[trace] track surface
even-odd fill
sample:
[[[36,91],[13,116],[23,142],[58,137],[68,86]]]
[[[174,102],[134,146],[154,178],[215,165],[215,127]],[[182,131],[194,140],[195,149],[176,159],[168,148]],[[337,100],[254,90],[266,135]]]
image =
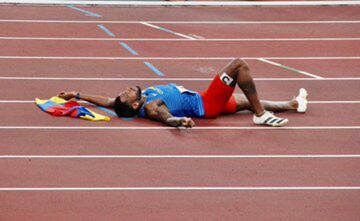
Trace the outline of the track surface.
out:
[[[96,18],[66,7],[15,6],[1,5],[0,10],[0,90],[2,97],[0,103],[2,120],[0,126],[0,220],[246,220],[357,220],[360,215],[360,128],[360,65],[359,61],[360,7],[179,7],[127,8],[105,7],[78,7],[103,16]],[[204,90],[216,72],[229,61],[229,57],[247,57],[262,99],[290,100],[301,86],[307,88],[313,102],[306,114],[280,113],[290,119],[289,127],[282,130],[257,130],[251,120],[252,115],[246,112],[211,120],[195,120],[201,130],[171,130],[158,123],[142,119],[128,121],[121,119],[96,123],[66,118],[56,118],[43,114],[30,102],[36,97],[47,98],[62,90],[79,90],[84,92],[114,96],[131,83],[143,87],[155,84],[174,82],[195,90]],[[257,59],[263,58],[300,71],[287,70]],[[150,62],[165,75],[160,76],[148,68],[143,62]],[[245,190],[205,190],[213,187],[243,187]],[[143,20],[171,31],[167,32],[144,25]],[[168,190],[175,187],[188,188],[200,187],[198,190]],[[137,55],[121,46],[119,42],[125,42]],[[23,191],[15,188],[53,188]],[[104,25],[114,36],[100,29],[98,25]],[[90,190],[96,188],[121,188],[117,190]],[[61,190],[57,188],[86,188],[81,190]],[[45,126],[64,127],[44,130]],[[299,71],[319,76],[320,80]],[[270,188],[266,190],[253,190],[258,187]],[[225,21],[236,24],[218,24]],[[166,190],[153,190],[161,186]],[[205,155],[219,156],[198,158]],[[237,127],[230,130],[223,127]],[[136,190],[143,187],[151,189]]]

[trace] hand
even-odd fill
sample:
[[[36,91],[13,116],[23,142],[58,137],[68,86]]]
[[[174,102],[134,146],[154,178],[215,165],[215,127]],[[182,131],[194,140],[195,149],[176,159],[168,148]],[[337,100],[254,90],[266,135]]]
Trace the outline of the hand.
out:
[[[187,128],[191,128],[196,125],[195,124],[195,123],[191,118],[183,117],[180,119],[181,126],[183,126]]]
[[[63,91],[59,93],[58,94],[57,96],[66,100],[68,100],[74,98],[76,96],[76,92],[65,92]]]
[[[169,118],[168,118],[166,122],[171,126],[175,127],[179,127],[184,126],[182,127],[190,128],[194,126],[195,126],[195,125],[194,121],[190,118],[184,117],[171,117]]]

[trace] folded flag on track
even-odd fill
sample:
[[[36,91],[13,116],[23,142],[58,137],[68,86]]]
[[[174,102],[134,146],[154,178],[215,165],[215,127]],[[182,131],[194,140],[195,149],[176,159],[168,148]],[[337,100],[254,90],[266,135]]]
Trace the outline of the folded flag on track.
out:
[[[85,107],[81,106],[78,102],[74,101],[68,101],[56,96],[54,97],[53,97],[48,100],[42,100],[37,98],[36,97],[35,102],[40,109],[54,116],[69,116],[75,118],[80,118],[92,121],[110,121],[110,117],[102,115],[94,112]]]

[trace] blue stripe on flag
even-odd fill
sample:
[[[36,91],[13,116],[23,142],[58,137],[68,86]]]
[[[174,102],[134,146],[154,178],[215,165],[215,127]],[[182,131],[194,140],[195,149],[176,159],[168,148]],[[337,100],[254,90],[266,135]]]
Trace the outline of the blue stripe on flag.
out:
[[[44,111],[45,111],[49,108],[53,106],[63,105],[58,103],[48,100],[50,101],[48,101],[43,104],[38,104],[38,105],[40,108],[41,109]]]

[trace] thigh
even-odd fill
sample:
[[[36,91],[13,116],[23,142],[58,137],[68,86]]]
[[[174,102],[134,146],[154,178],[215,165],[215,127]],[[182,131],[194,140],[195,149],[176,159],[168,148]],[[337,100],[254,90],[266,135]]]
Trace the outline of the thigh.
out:
[[[236,97],[233,95],[232,95],[223,108],[221,114],[233,114],[237,112],[238,111],[237,108],[237,104]]]
[[[217,75],[211,83],[207,90],[201,93],[204,108],[205,112],[205,117],[209,118],[213,118],[218,116],[223,110],[225,106],[230,99],[234,91],[234,87],[225,83],[220,79],[220,75]]]

